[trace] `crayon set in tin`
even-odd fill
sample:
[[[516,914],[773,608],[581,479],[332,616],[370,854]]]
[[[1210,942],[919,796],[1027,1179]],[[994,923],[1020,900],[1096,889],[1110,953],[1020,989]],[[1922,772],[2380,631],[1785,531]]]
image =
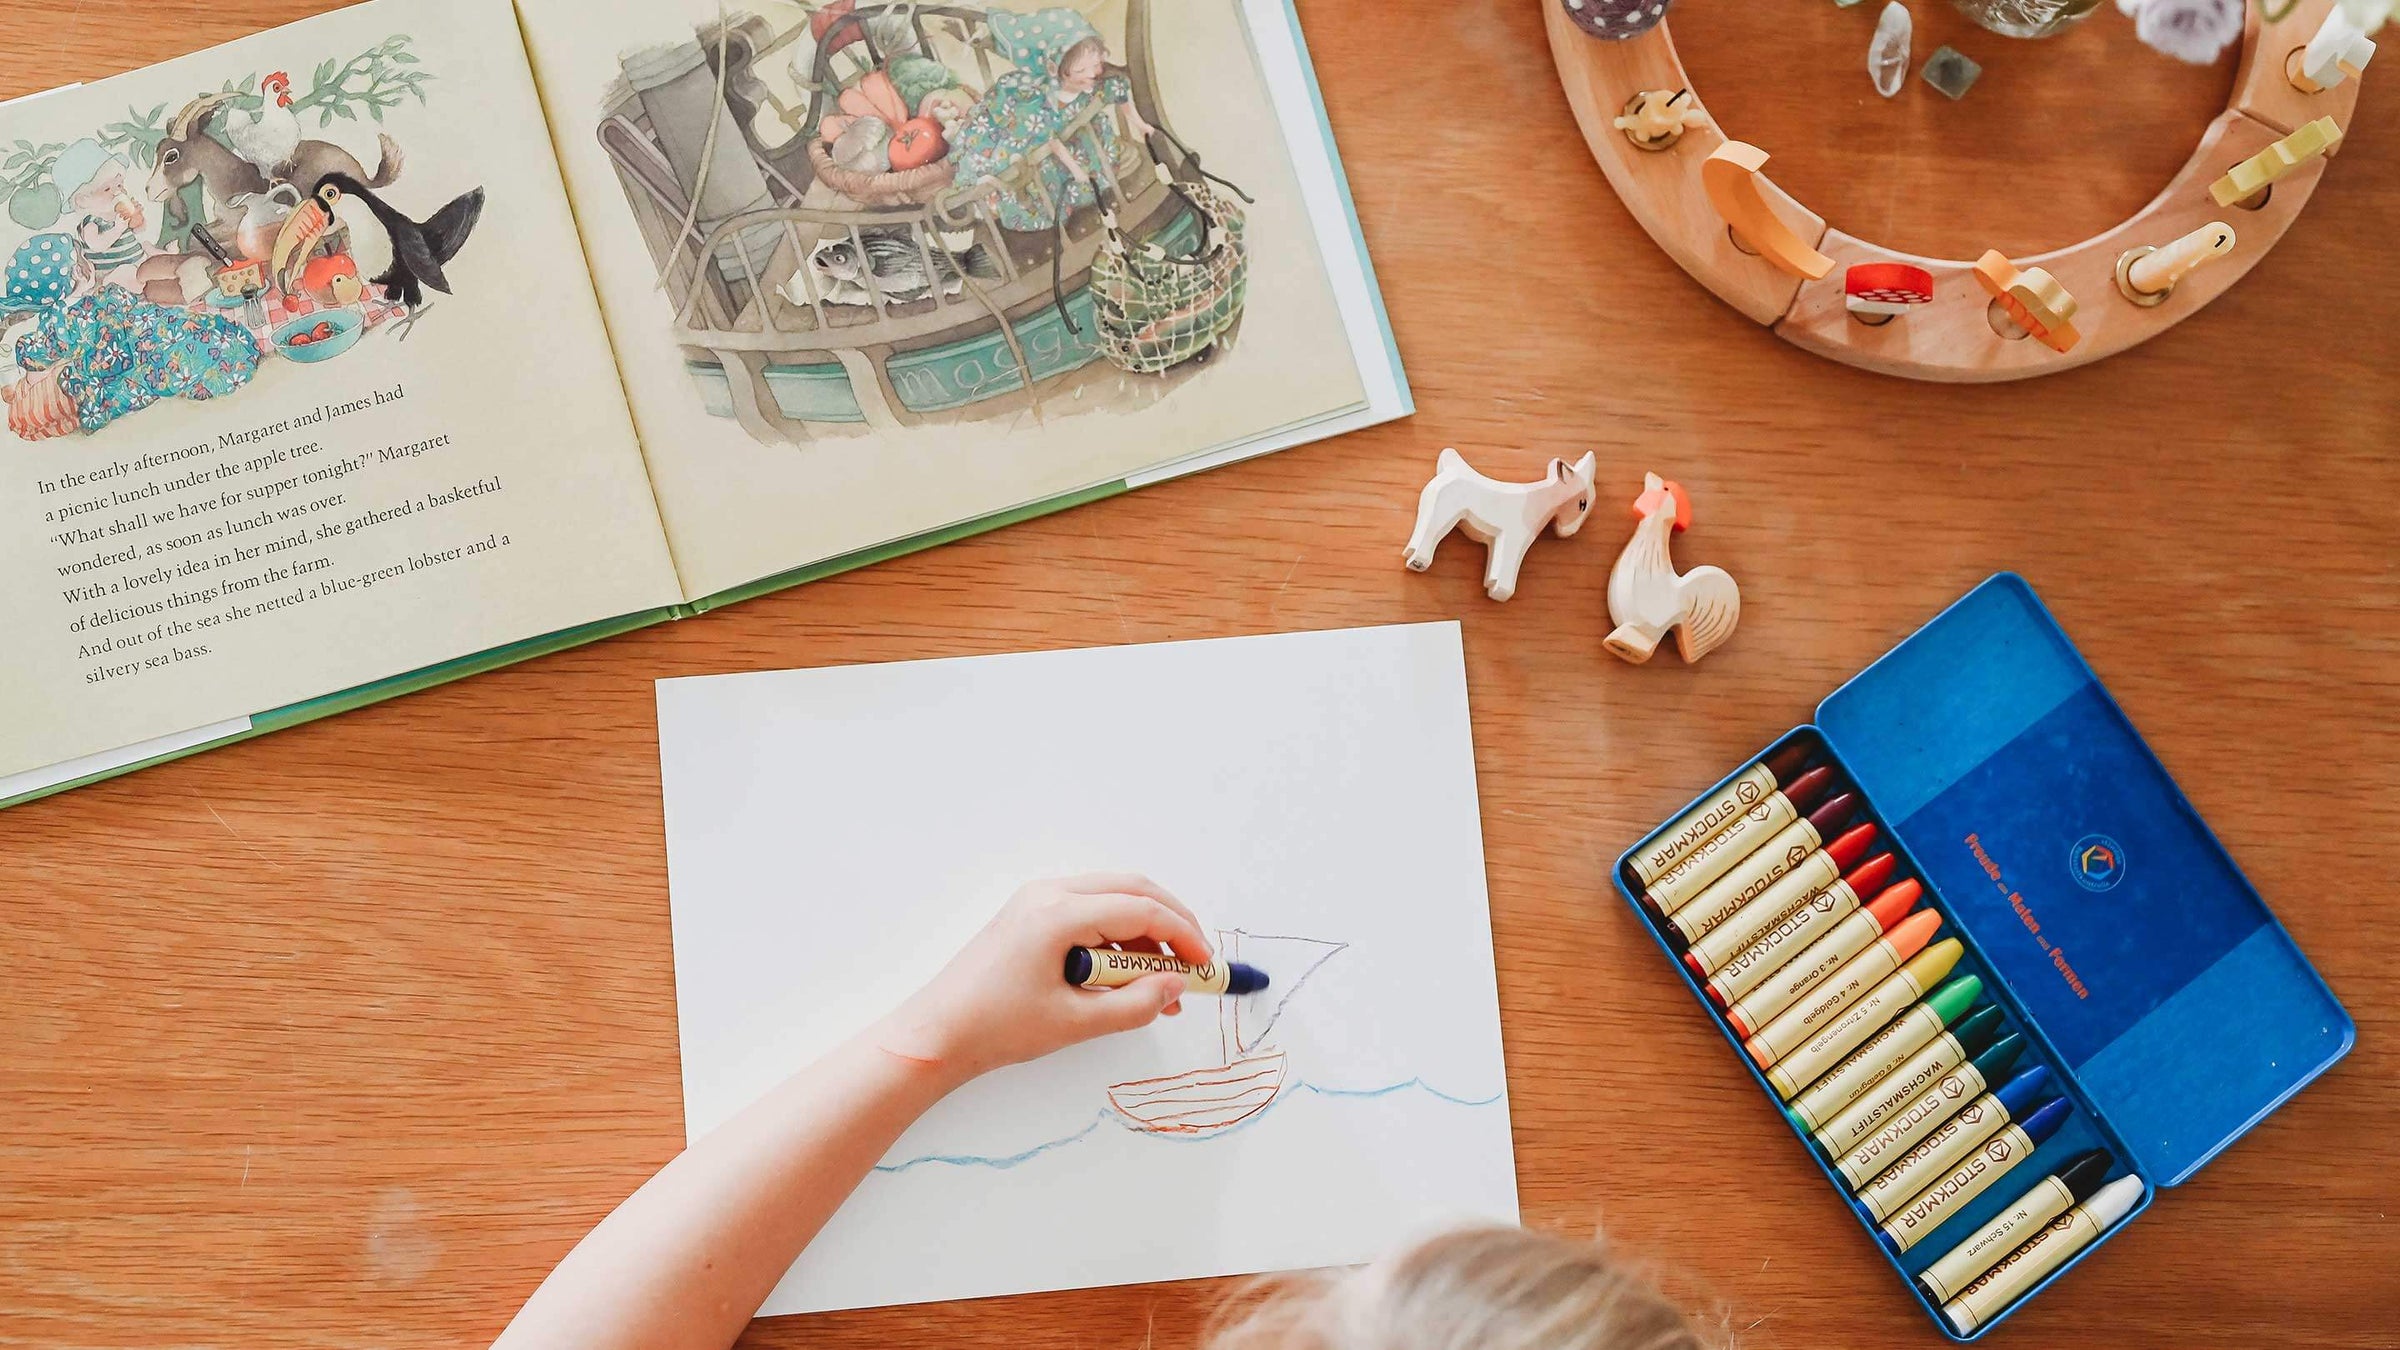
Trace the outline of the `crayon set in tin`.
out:
[[[2043,1287],[2349,1048],[2350,1021],[2022,580],[2004,575],[1984,584],[1822,704],[1816,724],[1791,732],[1620,858],[1616,880],[1705,1008],[1928,1313],[1952,1339],[1974,1339]]]

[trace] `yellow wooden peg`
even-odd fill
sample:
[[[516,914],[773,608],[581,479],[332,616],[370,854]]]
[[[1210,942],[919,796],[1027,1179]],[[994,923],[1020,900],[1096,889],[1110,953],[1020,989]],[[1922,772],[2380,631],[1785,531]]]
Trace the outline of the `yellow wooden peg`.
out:
[[[1822,279],[1832,271],[1835,260],[1820,253],[1790,228],[1768,203],[1760,185],[1760,173],[1771,156],[1757,147],[1743,142],[1728,140],[1718,146],[1701,166],[1702,183],[1708,198],[1742,244],[1785,272],[1809,280]]]
[[[2016,326],[2058,352],[2068,352],[2081,338],[2071,320],[2078,307],[2076,299],[2047,271],[2038,267],[2019,269],[1997,250],[1987,250],[1971,268],[1979,282]]]
[[[2300,166],[2329,152],[2342,138],[2343,130],[2333,117],[2325,116],[2306,124],[2235,166],[2211,185],[2211,196],[2219,206],[2231,206],[2252,198]]]
[[[1644,150],[1665,150],[1678,142],[1685,130],[1707,125],[1707,116],[1687,89],[1673,91],[1647,90],[1637,93],[1613,121],[1613,126],[1623,132],[1632,144]]]
[[[2120,291],[2128,299],[2146,307],[2160,305],[2179,282],[2203,263],[2232,251],[2236,241],[2234,229],[2224,222],[2210,222],[2163,246],[2142,246],[2128,251],[2119,258],[2115,276]]]

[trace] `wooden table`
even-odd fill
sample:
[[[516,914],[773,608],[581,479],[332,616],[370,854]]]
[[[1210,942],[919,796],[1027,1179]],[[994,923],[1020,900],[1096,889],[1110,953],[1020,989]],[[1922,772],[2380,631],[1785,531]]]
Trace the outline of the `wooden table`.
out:
[[[1606,887],[1610,857],[1943,605],[1996,568],[2028,574],[2359,1021],[2358,1049],[2002,1332],[2002,1344],[2400,1345],[2400,994],[2388,915],[2400,850],[2384,806],[2400,756],[2400,354],[2390,222],[2400,218],[2400,136],[2379,69],[2328,184],[2288,240],[2211,310],[2131,355],[2032,385],[1946,389],[1898,383],[1807,357],[1713,302],[1640,234],[1590,164],[1553,77],[1534,0],[1301,4],[1421,412],[1413,421],[1163,487],[0,814],[7,992],[0,996],[0,1345],[475,1345],[492,1337],[555,1259],[682,1142],[652,684],[658,676],[1448,618],[1465,620],[1522,1195],[1528,1222],[1612,1237],[1667,1265],[1759,1346],[1925,1345],[1938,1341]],[[1990,67],[1967,101],[1874,98],[1862,66],[1874,6],[1684,0],[1678,37],[1719,118],[1775,152],[1778,180],[1840,224],[1919,251],[2025,250],[2080,237],[2129,213],[2182,159],[2230,79],[2143,53],[2113,12],[2059,43],[2019,46],[1968,30],[1936,0],[1919,3],[1919,55],[1950,39]],[[1580,538],[1537,547],[1511,604],[1480,596],[1477,550],[1452,544],[1429,577],[1399,567],[1417,488],[1445,443],[1498,471],[1596,447],[1609,500]],[[1742,632],[1701,668],[1628,668],[1602,654],[1604,580],[1642,470],[1679,476],[1699,510],[1680,557],[1728,565],[1747,591]],[[1216,1290],[1195,1284],[787,1319],[753,1329],[761,1346],[1187,1346]],[[321,0],[5,2],[0,95],[109,74],[303,15]]]

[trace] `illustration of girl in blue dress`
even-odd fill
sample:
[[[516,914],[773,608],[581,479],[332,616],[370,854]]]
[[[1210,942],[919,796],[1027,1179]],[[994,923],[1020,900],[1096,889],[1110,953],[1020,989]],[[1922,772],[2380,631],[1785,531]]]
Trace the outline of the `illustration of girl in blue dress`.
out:
[[[1055,228],[1061,213],[1095,204],[1094,176],[1108,167],[1087,142],[1067,145],[1059,134],[1099,100],[1117,106],[1133,135],[1146,140],[1153,131],[1134,106],[1130,82],[1121,74],[1108,73],[1106,43],[1091,22],[1075,10],[1055,6],[1030,14],[992,12],[989,21],[995,44],[1014,69],[1000,76],[961,126],[955,157],[955,181],[964,185],[996,177],[1030,156],[1045,155],[1036,182],[1012,189],[995,183],[990,196],[1000,224],[1010,230],[1037,231]],[[1116,131],[1111,118],[1103,114],[1093,124],[1110,160],[1116,153]]]
[[[120,417],[168,397],[206,398],[230,393],[249,382],[261,360],[256,339],[236,321],[216,314],[199,314],[147,302],[122,287],[96,284],[92,263],[78,243],[66,234],[48,233],[26,240],[5,267],[5,290],[0,292],[0,333],[29,316],[35,327],[15,342],[15,361],[27,377],[5,389],[10,427],[21,439],[36,440],[76,431],[95,432]]]

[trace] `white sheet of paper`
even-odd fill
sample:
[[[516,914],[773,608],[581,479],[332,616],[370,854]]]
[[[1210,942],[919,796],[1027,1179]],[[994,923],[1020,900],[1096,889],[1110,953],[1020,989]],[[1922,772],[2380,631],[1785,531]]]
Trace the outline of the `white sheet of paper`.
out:
[[[774,1291],[762,1315],[1367,1262],[1414,1234],[1464,1220],[1515,1222],[1517,1201],[1461,640],[1454,623],[666,680],[657,685],[687,1132],[696,1138],[893,1005],[938,969],[1024,880],[1094,870],[1141,870],[1175,891],[1275,984],[1242,1000],[1190,999],[1184,1016],[988,1076],[944,1102],[906,1134]]]

